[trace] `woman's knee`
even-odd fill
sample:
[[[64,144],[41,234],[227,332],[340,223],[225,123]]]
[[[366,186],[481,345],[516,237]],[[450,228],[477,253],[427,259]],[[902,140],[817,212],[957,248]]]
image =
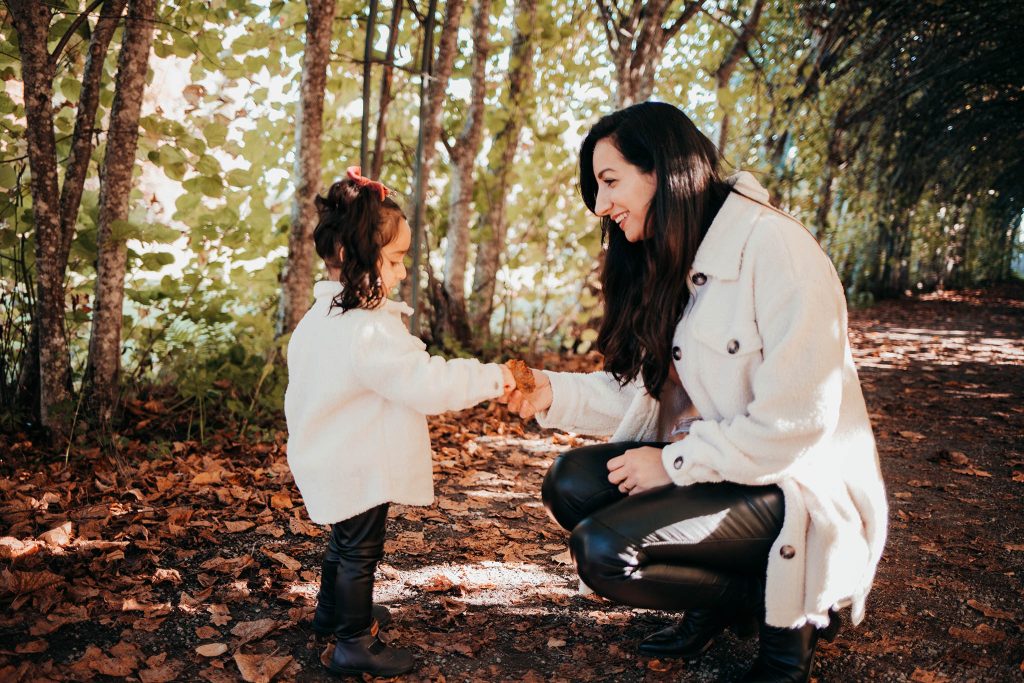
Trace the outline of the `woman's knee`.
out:
[[[570,550],[580,577],[587,585],[602,596],[617,599],[616,586],[631,578],[632,574],[639,568],[637,545],[617,532],[592,518],[588,518],[578,524],[570,537]]]

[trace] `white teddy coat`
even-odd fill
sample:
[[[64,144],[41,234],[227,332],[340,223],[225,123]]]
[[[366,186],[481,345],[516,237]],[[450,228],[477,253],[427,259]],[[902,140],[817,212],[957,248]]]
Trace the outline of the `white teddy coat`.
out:
[[[426,353],[424,343],[405,328],[400,315],[413,312],[403,303],[387,300],[378,309],[329,310],[331,300],[342,290],[339,281],[321,281],[314,286],[315,303],[293,331],[288,347],[289,381],[285,397],[285,410],[289,434],[287,460],[312,521],[323,524],[338,523],[385,502],[426,506],[433,502],[431,445],[425,415],[467,408],[505,393],[501,366],[470,359],[446,359]]]
[[[673,338],[676,371],[702,419],[692,424],[688,437],[663,449],[663,465],[676,485],[724,481],[748,485],[778,484],[785,497],[785,520],[769,557],[766,581],[766,622],[777,627],[797,627],[808,621],[825,626],[828,608],[851,605],[853,624],[859,623],[886,537],[887,503],[874,440],[848,340],[845,296],[835,269],[812,235],[796,220],[734,192],[727,199],[698,250],[690,275],[690,300]],[[611,437],[611,441],[657,441],[658,404],[637,381],[621,387],[608,373],[550,373],[554,400],[549,410],[537,417],[542,426]],[[766,203],[769,195],[749,173],[740,173],[729,180],[741,194]]]

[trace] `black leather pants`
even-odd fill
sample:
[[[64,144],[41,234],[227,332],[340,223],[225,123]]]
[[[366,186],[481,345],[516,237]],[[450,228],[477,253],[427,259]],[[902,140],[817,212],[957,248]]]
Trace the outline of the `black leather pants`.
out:
[[[333,524],[322,567],[321,589],[318,598],[318,609],[333,609],[336,637],[341,638],[350,637],[370,627],[375,568],[382,557],[389,505],[385,503],[346,520]]]
[[[749,607],[751,601],[763,601],[761,589],[771,545],[781,529],[784,514],[783,495],[776,486],[749,487],[726,482],[678,487],[673,484],[629,497],[608,481],[607,461],[629,449],[647,445],[661,448],[665,444],[628,442],[588,446],[567,451],[556,460],[545,477],[541,495],[550,514],[564,529],[571,530],[570,547],[580,578],[599,595],[633,607],[673,610],[719,607],[728,608]]]

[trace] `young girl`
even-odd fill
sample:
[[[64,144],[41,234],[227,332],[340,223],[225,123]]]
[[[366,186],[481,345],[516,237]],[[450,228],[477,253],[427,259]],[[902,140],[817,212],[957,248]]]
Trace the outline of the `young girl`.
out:
[[[431,505],[433,498],[431,449],[425,415],[464,409],[482,401],[505,396],[515,385],[507,367],[468,359],[447,360],[425,353],[425,344],[407,331],[400,314],[413,312],[405,304],[387,299],[387,294],[407,275],[403,260],[411,244],[411,231],[403,213],[383,185],[360,176],[359,167],[351,167],[347,178],[332,184],[326,198],[315,199],[320,218],[313,235],[317,252],[326,264],[330,279],[314,285],[315,304],[295,328],[288,347],[289,383],[284,401],[289,434],[288,462],[312,521],[333,527],[323,562],[322,582],[313,624],[315,631],[337,638],[329,669],[332,673],[394,676],[411,670],[415,664],[409,651],[385,646],[377,637],[380,622],[389,620],[387,609],[372,604],[374,571],[382,556],[388,504]]]

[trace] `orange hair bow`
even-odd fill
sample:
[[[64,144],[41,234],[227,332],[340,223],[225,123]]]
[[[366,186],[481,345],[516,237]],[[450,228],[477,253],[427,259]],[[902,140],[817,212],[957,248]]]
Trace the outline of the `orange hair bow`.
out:
[[[381,201],[385,199],[390,191],[383,183],[362,176],[360,166],[352,166],[347,168],[347,176],[352,180],[360,187],[369,187],[379,192]]]

